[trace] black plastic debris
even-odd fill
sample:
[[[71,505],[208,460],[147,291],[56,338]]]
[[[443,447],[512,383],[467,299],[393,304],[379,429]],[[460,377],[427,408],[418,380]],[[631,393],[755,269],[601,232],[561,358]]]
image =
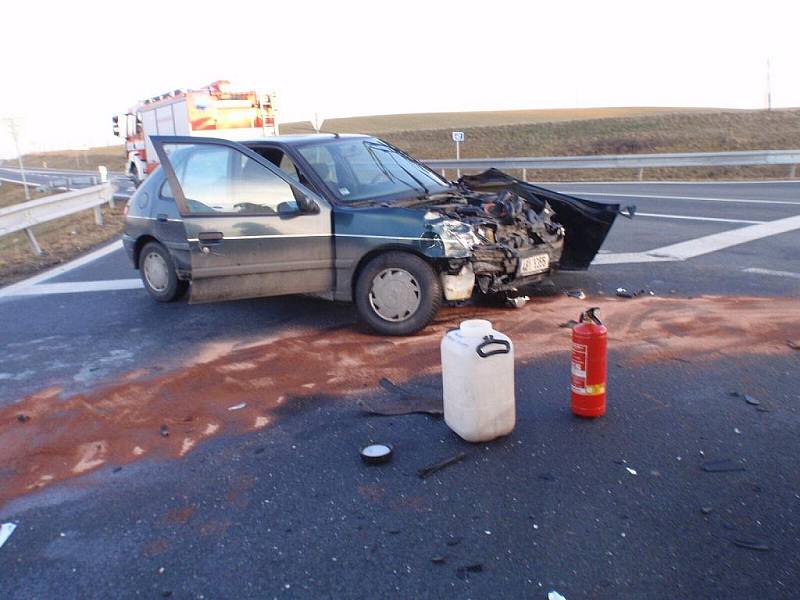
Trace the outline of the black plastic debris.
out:
[[[647,289],[629,290],[625,288],[620,287],[616,289],[616,296],[624,298],[633,298],[644,295],[648,295],[652,296],[656,294],[652,291]]]
[[[461,543],[462,539],[461,537],[452,537],[447,540],[446,543],[447,546],[455,546]]]
[[[731,541],[735,546],[747,549],[758,551],[770,551],[771,547],[765,542],[760,540],[746,539],[735,539]]]
[[[166,424],[162,424],[160,428],[160,435],[163,437],[168,437],[170,434],[168,426]]]
[[[360,455],[362,460],[365,464],[374,465],[382,464],[391,460],[393,453],[393,447],[389,444],[377,443],[373,443],[362,447],[360,450]]]
[[[122,467],[121,466],[117,466],[112,469],[112,473],[117,473],[121,471],[122,469]]]
[[[465,579],[471,574],[475,573],[479,573],[483,571],[483,563],[476,563],[459,567],[456,570],[456,575],[461,579]]]
[[[417,471],[418,476],[423,479],[428,477],[449,466],[453,465],[461,461],[467,456],[467,452],[461,452],[440,462],[434,464],[427,467],[422,468]]]
[[[711,513],[713,510],[714,509],[710,506],[702,506],[700,510],[703,515],[707,515]]]
[[[787,343],[788,347],[794,350],[800,350],[800,341],[794,340],[787,340],[786,344]]]
[[[574,326],[578,324],[576,320],[571,319],[567,321],[559,324],[558,325],[559,328],[570,328],[570,329],[574,328]]]
[[[360,399],[357,404],[368,413],[383,416],[397,416],[417,413],[438,416],[443,416],[443,398],[432,389],[414,389],[396,384],[386,378],[382,378],[379,383],[382,388],[391,394],[388,399],[375,400]]]
[[[586,295],[584,291],[580,289],[575,289],[577,290],[569,290],[565,291],[565,295],[569,297],[573,297],[581,300],[586,299]]]
[[[432,563],[437,565],[441,565],[445,564],[447,559],[446,556],[433,556],[431,560]]]
[[[19,422],[24,423],[30,420],[31,416],[21,413],[16,415],[16,418]]]
[[[730,459],[722,459],[724,460],[710,461],[704,463],[701,467],[703,471],[716,473],[723,472],[730,472],[745,471],[746,469],[742,464]]]

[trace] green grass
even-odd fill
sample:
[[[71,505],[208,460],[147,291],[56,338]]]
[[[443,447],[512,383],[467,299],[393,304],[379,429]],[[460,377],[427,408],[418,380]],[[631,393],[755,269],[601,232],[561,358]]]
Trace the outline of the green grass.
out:
[[[648,116],[669,113],[719,112],[720,109],[706,108],[640,107],[623,107],[619,108],[556,109],[493,111],[421,113],[366,116],[327,119],[322,125],[322,130],[341,133],[357,133],[378,134],[405,131],[448,129],[448,138],[450,131],[469,128],[582,120]],[[282,133],[313,133],[311,122],[292,122],[279,125]]]

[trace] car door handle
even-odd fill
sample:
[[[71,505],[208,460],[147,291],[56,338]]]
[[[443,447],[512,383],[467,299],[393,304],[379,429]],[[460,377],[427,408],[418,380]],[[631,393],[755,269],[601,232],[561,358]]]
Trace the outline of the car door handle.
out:
[[[223,239],[223,232],[202,232],[198,234],[198,240],[203,243],[210,243],[221,242]]]
[[[168,215],[166,214],[157,214],[156,219],[160,222],[167,222],[168,220]]]

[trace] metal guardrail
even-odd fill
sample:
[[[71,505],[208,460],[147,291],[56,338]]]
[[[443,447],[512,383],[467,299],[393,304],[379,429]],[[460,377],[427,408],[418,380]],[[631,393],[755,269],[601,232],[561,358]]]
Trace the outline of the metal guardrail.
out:
[[[459,175],[462,169],[485,169],[493,167],[501,169],[522,169],[524,179],[526,169],[639,169],[638,177],[641,181],[644,168],[663,167],[691,167],[704,166],[709,167],[775,165],[791,165],[789,177],[794,178],[796,173],[796,165],[800,163],[800,150],[767,150],[706,153],[690,153],[580,156],[495,158],[448,160],[423,160],[425,164],[436,169],[456,169]]]
[[[94,208],[95,222],[99,225],[103,225],[103,217],[101,205],[107,203],[113,208],[114,204],[112,184],[106,181],[97,185],[76,190],[69,191],[22,203],[16,204],[0,209],[0,236],[10,234],[21,230],[25,232],[33,252],[38,255],[43,254],[31,228],[36,225],[70,215],[83,210]]]

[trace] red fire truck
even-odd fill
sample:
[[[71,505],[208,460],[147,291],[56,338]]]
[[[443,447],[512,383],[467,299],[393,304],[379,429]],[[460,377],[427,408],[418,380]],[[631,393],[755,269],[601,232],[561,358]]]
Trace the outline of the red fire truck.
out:
[[[279,133],[275,115],[275,95],[250,91],[232,91],[228,81],[220,80],[199,89],[186,90],[180,89],[142,101],[125,113],[113,117],[113,133],[124,139],[127,158],[126,171],[138,185],[158,164],[158,159],[150,140],[151,135],[215,136],[236,140],[243,140],[275,135]]]

